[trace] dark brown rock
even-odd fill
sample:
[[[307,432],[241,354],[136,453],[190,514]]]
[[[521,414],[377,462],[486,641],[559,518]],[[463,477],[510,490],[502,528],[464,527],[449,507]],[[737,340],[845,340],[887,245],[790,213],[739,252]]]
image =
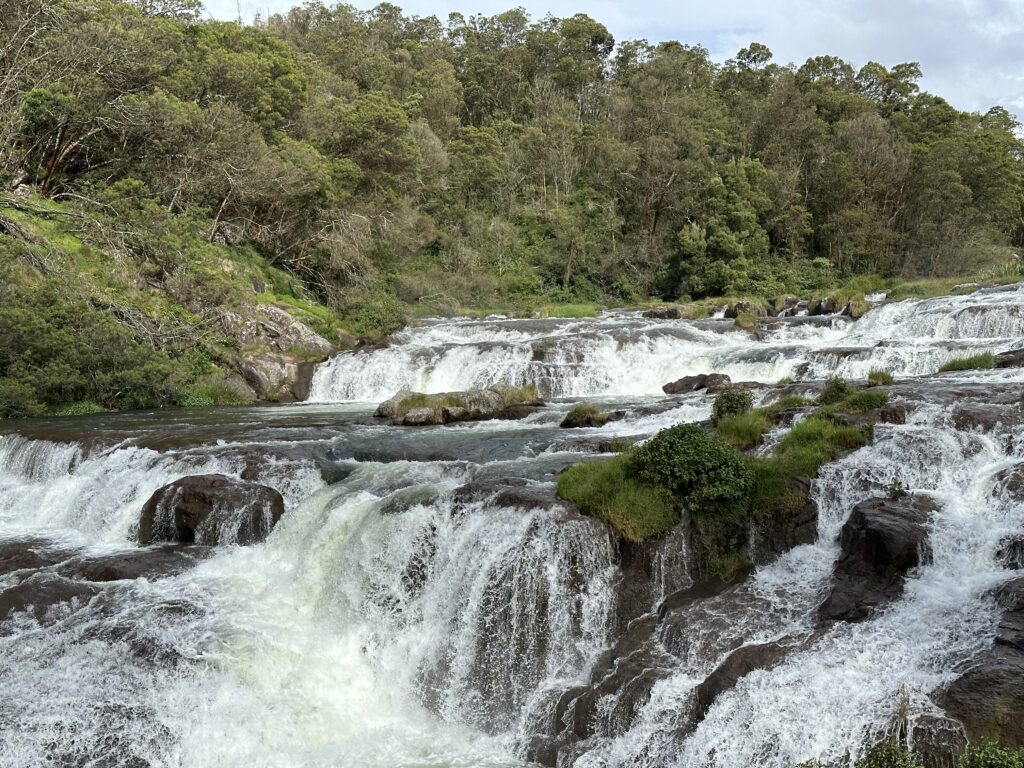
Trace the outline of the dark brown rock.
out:
[[[825,621],[839,620],[858,621],[865,619],[878,607],[884,605],[902,594],[906,573],[921,563],[923,551],[927,543],[927,522],[937,507],[932,499],[922,496],[907,495],[896,499],[886,498],[871,499],[857,505],[842,530],[840,538],[841,555],[834,568],[832,591],[819,609],[819,617]]]
[[[817,537],[818,508],[810,496],[811,481],[807,478],[797,477],[792,479],[782,503],[768,514],[755,514],[750,537],[750,558],[755,565],[762,565],[772,562],[782,554],[797,546],[813,543]]]
[[[694,691],[694,707],[691,714],[691,720],[694,725],[701,722],[717,698],[723,693],[733,688],[740,679],[754,670],[772,668],[782,661],[791,648],[783,643],[774,642],[742,646],[731,653],[727,657]]]
[[[955,768],[959,757],[967,747],[967,738],[963,724],[949,717],[932,715],[924,715],[915,721],[910,730],[911,742],[913,746],[913,753],[919,760],[922,768]]]
[[[99,589],[92,585],[67,579],[59,575],[47,572],[40,572],[32,575],[15,585],[0,591],[0,622],[16,612],[30,611],[40,623],[47,623],[58,613],[57,606],[62,605],[68,610],[76,609],[87,603],[98,593]]]
[[[643,318],[669,320],[677,320],[682,318],[682,313],[679,307],[675,306],[668,306],[655,308],[642,312]]]
[[[995,368],[1007,368],[1020,367],[1024,366],[1024,348],[999,353],[994,356],[995,364]]]
[[[967,737],[972,741],[988,738],[997,738],[1007,747],[1024,747],[1024,578],[1018,578],[998,590],[996,597],[1004,609],[991,647],[974,660],[968,670],[937,697],[939,705],[950,715],[964,724]]]
[[[611,418],[611,414],[597,409],[577,409],[573,408],[560,423],[560,428],[596,428],[603,427]]]
[[[245,545],[264,540],[284,512],[284,503],[280,493],[270,487],[221,475],[196,475],[184,477],[157,490],[144,505],[140,517],[138,540],[145,545],[161,541],[214,545],[231,543]]]
[[[704,389],[722,387],[731,383],[730,377],[724,374],[711,373],[713,374],[700,374],[683,377],[662,387],[663,391],[667,394],[683,394]]]
[[[212,553],[209,548],[201,546],[166,545],[97,556],[77,556],[64,561],[55,571],[61,575],[90,582],[104,582],[142,578],[155,579],[176,574],[189,569]]]

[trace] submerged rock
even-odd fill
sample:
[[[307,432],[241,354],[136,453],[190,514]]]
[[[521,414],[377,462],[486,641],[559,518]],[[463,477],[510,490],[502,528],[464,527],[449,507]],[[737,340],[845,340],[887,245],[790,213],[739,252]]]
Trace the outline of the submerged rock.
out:
[[[1003,352],[994,356],[995,368],[1007,368],[1020,367],[1024,366],[1024,348]]]
[[[0,591],[0,621],[8,618],[11,614],[26,611],[32,613],[36,620],[42,623],[48,623],[61,614],[57,606],[63,606],[66,611],[74,610],[84,605],[100,591],[96,586],[72,580],[50,572],[43,571],[34,574],[14,585]]]
[[[946,712],[963,723],[968,738],[973,741],[986,738],[998,738],[1005,747],[1024,747],[1024,577],[1008,583],[997,592],[997,600],[1004,608],[992,646],[973,661],[969,669],[938,696],[938,702]]]
[[[819,617],[824,621],[859,621],[868,617],[875,609],[902,595],[906,573],[921,563],[926,553],[928,520],[938,507],[929,497],[909,495],[898,498],[875,498],[858,504],[843,527],[840,537],[841,554],[834,568],[832,591],[819,609]]]
[[[214,474],[187,476],[160,488],[147,501],[140,514],[138,541],[145,545],[161,541],[212,545],[221,544],[251,544],[264,540],[285,511],[281,493],[270,487],[225,476]]]

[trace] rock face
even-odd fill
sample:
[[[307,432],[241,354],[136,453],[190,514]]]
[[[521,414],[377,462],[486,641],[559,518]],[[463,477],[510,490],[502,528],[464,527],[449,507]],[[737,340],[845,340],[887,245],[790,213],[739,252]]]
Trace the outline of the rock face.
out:
[[[285,310],[275,306],[260,306],[250,315],[223,310],[218,318],[225,333],[234,338],[244,350],[235,361],[235,366],[257,398],[264,401],[287,402],[304,400],[308,396],[315,363],[321,362],[337,351],[333,344],[293,317]]]
[[[672,306],[654,308],[643,312],[642,315],[645,318],[651,319],[674,320],[681,319],[683,315],[679,307]]]
[[[683,394],[704,389],[711,391],[732,384],[729,375],[714,373],[711,374],[699,374],[692,376],[687,376],[670,383],[663,385],[662,390],[667,394]]]
[[[994,356],[995,364],[995,368],[1005,368],[1020,367],[1024,366],[1024,349],[1018,349],[1000,353]]]
[[[819,609],[819,617],[824,621],[859,621],[868,617],[875,608],[884,605],[902,594],[906,573],[921,563],[926,545],[928,520],[938,506],[928,497],[908,495],[896,499],[884,498],[868,500],[857,505],[842,530],[840,538],[841,555],[834,567],[832,591]]]
[[[612,414],[596,409],[577,409],[573,408],[560,423],[560,427],[568,429],[573,428],[598,428],[603,426],[609,422],[612,418]]]
[[[535,397],[525,397],[517,390],[485,389],[475,389],[461,392],[432,394],[428,395],[404,390],[378,405],[374,415],[379,418],[390,418],[394,424],[404,426],[428,426],[470,421],[480,421],[494,419],[517,419],[526,417],[536,409],[544,405],[543,401]],[[516,396],[510,396],[508,392],[516,392]]]
[[[1006,747],[1024,747],[1024,638],[1024,578],[1018,578],[1000,589],[996,596],[1004,610],[991,648],[976,659],[968,671],[939,695],[938,702],[949,714],[963,723],[968,737],[972,741],[989,737],[998,737]]]
[[[157,490],[144,505],[140,517],[138,540],[144,545],[162,541],[211,545],[222,544],[251,544],[264,540],[284,512],[283,498],[274,488],[221,475],[196,475],[182,478]]]

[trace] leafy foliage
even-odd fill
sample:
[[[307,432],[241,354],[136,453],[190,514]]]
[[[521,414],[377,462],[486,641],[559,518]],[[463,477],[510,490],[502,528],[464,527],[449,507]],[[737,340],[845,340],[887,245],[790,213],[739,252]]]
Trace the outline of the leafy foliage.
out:
[[[726,416],[744,414],[752,408],[753,402],[753,397],[750,391],[737,388],[730,388],[724,390],[716,396],[712,409],[711,421],[716,425]]]

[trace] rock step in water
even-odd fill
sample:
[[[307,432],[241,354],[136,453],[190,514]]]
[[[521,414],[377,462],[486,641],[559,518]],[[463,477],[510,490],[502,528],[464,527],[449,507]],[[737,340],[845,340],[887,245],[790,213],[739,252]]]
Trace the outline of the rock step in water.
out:
[[[402,390],[378,406],[374,415],[379,418],[389,418],[393,424],[403,426],[429,426],[453,423],[497,419],[519,419],[528,416],[537,408],[544,406],[544,402],[539,398],[535,387],[529,386],[518,388],[491,388],[432,394]]]

